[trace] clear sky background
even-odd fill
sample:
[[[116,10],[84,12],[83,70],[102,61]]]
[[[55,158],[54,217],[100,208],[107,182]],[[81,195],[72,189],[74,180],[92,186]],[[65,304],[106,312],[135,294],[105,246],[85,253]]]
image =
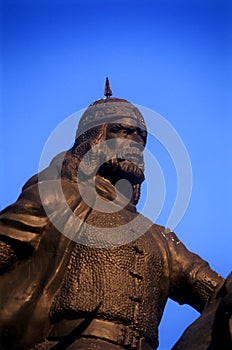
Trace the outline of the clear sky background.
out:
[[[18,0],[2,0],[0,9],[1,31],[1,140],[1,209],[15,201],[25,181],[38,170],[40,156],[45,142],[56,126],[71,114],[87,106],[96,99],[102,98],[105,78],[109,76],[115,97],[120,97],[158,112],[174,126],[181,137],[189,153],[193,171],[193,189],[190,204],[184,217],[175,230],[177,234],[187,247],[208,261],[213,269],[226,277],[231,269],[231,199],[232,195],[231,176],[232,171],[231,150],[231,76],[232,8],[230,0],[140,0],[81,1],[63,0],[36,1]],[[199,314],[188,307],[168,302],[160,328],[160,350],[169,350],[185,328]],[[163,150],[151,142],[150,146],[165,172],[167,154]],[[175,178],[171,181],[167,169],[167,192],[166,211],[176,190]],[[164,212],[156,221],[162,225],[166,219]]]

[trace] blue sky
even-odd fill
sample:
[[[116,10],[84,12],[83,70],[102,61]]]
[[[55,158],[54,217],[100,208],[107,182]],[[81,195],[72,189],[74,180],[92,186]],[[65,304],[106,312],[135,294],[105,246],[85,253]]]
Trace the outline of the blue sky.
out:
[[[105,77],[109,76],[115,97],[122,97],[134,103],[145,106],[159,113],[173,125],[181,137],[190,155],[193,173],[193,189],[190,204],[185,215],[175,231],[188,248],[206,259],[214,269],[225,277],[229,274],[231,265],[231,230],[230,226],[232,189],[231,182],[232,163],[231,156],[231,34],[232,7],[230,1],[220,0],[200,1],[166,0],[90,1],[52,0],[48,1],[2,0],[1,5],[1,141],[1,208],[15,201],[24,182],[37,171],[41,152],[47,139],[56,126],[71,114],[87,106],[93,101],[102,97]],[[159,350],[168,350],[186,326],[198,314],[190,308],[169,303],[161,325]],[[166,155],[162,148],[151,142],[151,148],[165,170]],[[168,196],[172,199],[176,186],[175,181],[166,172]],[[166,215],[161,213],[158,223],[163,224]]]

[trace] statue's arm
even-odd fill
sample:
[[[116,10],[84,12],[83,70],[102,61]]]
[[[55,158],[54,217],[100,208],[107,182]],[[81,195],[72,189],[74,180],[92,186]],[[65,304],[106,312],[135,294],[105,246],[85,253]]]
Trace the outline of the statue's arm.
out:
[[[37,246],[39,242],[41,235],[49,224],[49,221],[43,208],[39,196],[38,187],[37,184],[22,192],[17,201],[0,212],[0,275],[6,272],[10,269],[20,260],[27,258],[29,257]]]
[[[17,254],[14,249],[11,245],[4,242],[0,242],[0,275],[6,272],[16,263],[17,259]]]
[[[192,306],[201,313],[206,303],[211,297],[216,288],[222,285],[224,281],[222,277],[211,269],[208,263],[195,254],[186,249],[186,248],[179,240],[173,232],[168,233],[166,238],[168,245],[170,264],[170,286],[169,297],[181,304],[188,304]]]

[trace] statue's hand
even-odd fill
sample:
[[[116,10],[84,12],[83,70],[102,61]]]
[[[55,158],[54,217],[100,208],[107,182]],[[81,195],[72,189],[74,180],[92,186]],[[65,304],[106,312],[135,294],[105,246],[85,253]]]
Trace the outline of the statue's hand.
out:
[[[4,242],[1,242],[0,240],[0,275],[6,272],[11,268],[13,267],[13,266],[16,262],[18,260],[17,255],[14,248],[10,245]]]

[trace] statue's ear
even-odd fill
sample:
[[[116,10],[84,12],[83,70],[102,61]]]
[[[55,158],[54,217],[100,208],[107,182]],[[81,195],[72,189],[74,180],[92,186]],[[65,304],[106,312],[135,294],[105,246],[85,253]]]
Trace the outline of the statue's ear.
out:
[[[99,132],[97,136],[88,142],[90,142],[91,150],[93,151],[88,152],[81,160],[80,164],[79,165],[79,172],[80,178],[83,178],[83,174],[85,176],[94,176],[96,173],[99,167],[99,161],[101,161],[101,159],[98,151],[93,149],[95,148],[93,147],[105,141],[106,137],[106,126],[107,125],[103,124],[98,127],[99,128]]]
[[[104,142],[106,139],[106,135],[107,125],[105,124],[100,125],[98,126],[99,130],[99,134],[98,137],[93,140],[93,144],[97,144],[101,142]]]

